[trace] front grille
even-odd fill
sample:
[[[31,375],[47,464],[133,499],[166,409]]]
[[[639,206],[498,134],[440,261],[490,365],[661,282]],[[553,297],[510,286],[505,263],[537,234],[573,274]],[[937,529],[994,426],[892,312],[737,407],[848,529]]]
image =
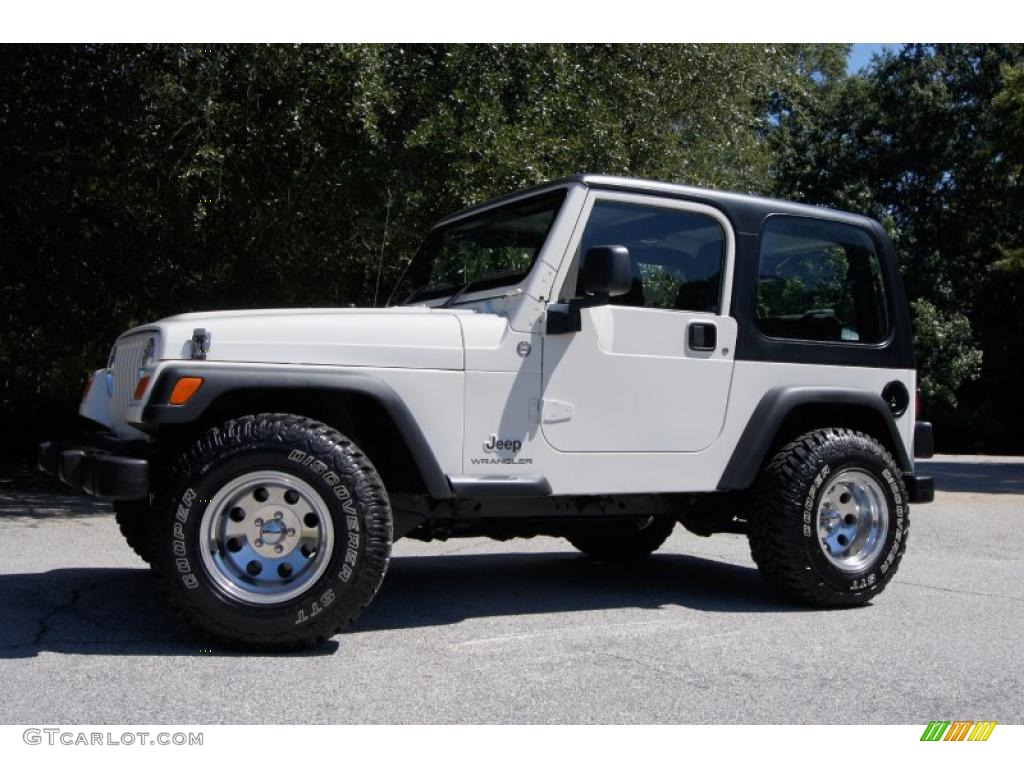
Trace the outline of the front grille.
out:
[[[129,408],[138,377],[138,370],[141,365],[145,344],[153,333],[141,333],[126,337],[117,343],[114,362],[112,371],[114,380],[110,411],[112,418],[112,429],[118,435],[124,437],[138,437],[138,432],[127,423]]]

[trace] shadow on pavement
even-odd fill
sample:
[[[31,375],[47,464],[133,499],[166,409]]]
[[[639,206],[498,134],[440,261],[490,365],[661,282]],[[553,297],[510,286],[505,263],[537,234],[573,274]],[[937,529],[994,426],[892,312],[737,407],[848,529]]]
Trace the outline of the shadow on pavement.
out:
[[[946,460],[932,460],[918,462],[919,471],[934,476],[937,491],[1002,494],[1024,494],[1024,463],[994,462],[965,462]]]
[[[663,553],[633,564],[603,564],[574,553],[519,553],[509,554],[420,556],[394,559],[380,594],[352,630],[362,632],[450,624],[477,617],[631,608],[657,609],[669,604],[701,611],[728,612],[782,612],[807,609],[777,600],[752,565],[748,567],[692,556]]]
[[[0,574],[0,659],[35,657],[40,652],[109,655],[196,656],[214,651],[217,656],[233,655],[250,656],[277,654],[235,653],[217,647],[175,619],[160,597],[149,569],[113,568],[69,568],[29,574]],[[322,646],[290,655],[330,655],[339,647],[335,640]]]
[[[804,609],[776,601],[754,569],[690,556],[663,554],[630,566],[607,566],[571,553],[518,553],[489,555],[447,555],[395,558],[380,594],[353,629],[358,633],[451,624],[477,617],[626,608],[657,609],[665,605],[679,605],[703,611],[746,612],[778,612]],[[162,603],[149,570],[118,568],[71,568],[33,574],[0,574],[0,659],[33,657],[42,651],[75,654],[126,655],[199,655],[211,646],[176,620]],[[334,640],[305,655],[330,655],[340,647]]]
[[[83,494],[64,493],[55,493],[49,490],[19,490],[15,491],[0,491],[0,519],[7,517],[36,519],[94,517],[113,514],[112,505]]]

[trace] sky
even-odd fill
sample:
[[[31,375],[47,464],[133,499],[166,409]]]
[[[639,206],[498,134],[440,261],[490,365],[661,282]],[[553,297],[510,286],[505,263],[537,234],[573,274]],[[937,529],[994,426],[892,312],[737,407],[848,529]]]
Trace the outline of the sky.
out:
[[[868,64],[873,54],[880,53],[885,47],[894,47],[898,44],[865,43],[867,44],[853,44],[852,48],[847,61],[847,73],[852,74]]]

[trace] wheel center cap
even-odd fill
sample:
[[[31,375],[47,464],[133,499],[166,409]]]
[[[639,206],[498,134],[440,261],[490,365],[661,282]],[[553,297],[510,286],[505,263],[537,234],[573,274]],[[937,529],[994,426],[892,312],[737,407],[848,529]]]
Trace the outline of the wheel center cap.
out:
[[[287,528],[282,520],[276,519],[271,519],[262,525],[260,531],[260,536],[266,544],[273,545],[279,544],[285,537],[287,533]]]

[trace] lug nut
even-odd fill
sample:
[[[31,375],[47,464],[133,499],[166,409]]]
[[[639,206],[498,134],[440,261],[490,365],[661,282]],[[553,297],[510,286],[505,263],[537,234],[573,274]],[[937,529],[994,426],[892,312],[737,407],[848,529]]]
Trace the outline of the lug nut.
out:
[[[290,528],[288,529],[287,530],[287,535],[290,537],[295,535],[295,530],[294,528]]]
[[[254,543],[258,547],[262,547],[264,543],[262,539],[263,538],[257,538]]]
[[[280,520],[283,518],[283,513],[280,511],[276,511],[274,514],[275,519]]]
[[[284,496],[284,500],[289,504],[294,504],[298,502],[299,498],[299,494],[294,490],[290,489],[285,492]]]
[[[274,552],[279,554],[283,552],[283,546],[279,544],[274,546]]]
[[[242,522],[245,517],[245,511],[239,507],[235,507],[230,511],[229,516],[232,521],[237,522]]]
[[[261,518],[256,518],[254,522],[257,527],[262,527],[263,523],[264,525],[264,520]]]
[[[247,573],[252,576],[256,576],[260,574],[262,570],[262,565],[257,561],[253,560],[248,563],[246,567]]]

